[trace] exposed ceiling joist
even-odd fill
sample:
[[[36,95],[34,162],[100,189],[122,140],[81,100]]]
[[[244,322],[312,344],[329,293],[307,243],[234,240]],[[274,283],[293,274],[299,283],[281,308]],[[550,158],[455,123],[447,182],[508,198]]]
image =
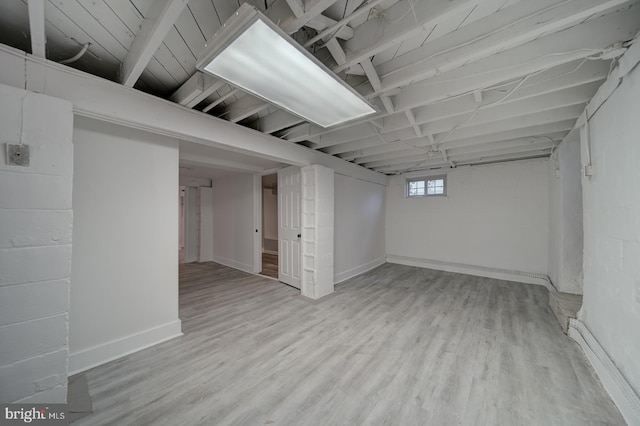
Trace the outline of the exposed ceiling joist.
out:
[[[524,127],[512,130],[503,130],[498,128],[492,133],[486,133],[482,135],[475,135],[471,137],[455,134],[446,141],[440,144],[438,148],[448,149],[478,144],[536,136],[547,133],[552,133],[562,131],[569,131],[575,123],[575,117],[564,121],[554,122],[545,122],[545,124],[535,124],[529,127]],[[325,149],[324,152],[334,155],[353,151],[364,150],[378,146],[384,146],[385,144],[373,139],[364,139],[350,142]],[[433,144],[426,136],[422,138],[406,139],[402,141],[388,141],[387,144],[399,144],[401,150],[405,143],[414,147],[422,147]]]
[[[140,29],[136,35],[134,40],[121,67],[119,78],[120,83],[128,87],[133,87],[156,51],[180,15],[187,4],[189,0],[155,0],[152,4],[147,15],[144,20]]]
[[[218,98],[204,107],[202,111],[206,113],[228,99],[229,98],[235,95],[240,92],[239,89],[233,89]]]
[[[379,171],[384,172],[409,171],[420,167],[424,169],[429,167],[444,166],[448,167],[450,162],[460,165],[469,163],[474,164],[504,160],[518,159],[523,157],[527,158],[548,157],[555,144],[548,143],[536,144],[528,147],[516,148],[508,148],[491,151],[484,153],[471,153],[453,157],[449,155],[448,161],[445,162],[439,155],[428,156],[421,160],[415,157],[406,158],[401,162],[386,165],[376,166],[367,166]]]
[[[46,57],[45,14],[45,0],[28,0],[28,10],[31,45],[31,51],[33,55],[45,59]]]
[[[412,145],[418,150],[424,151],[429,145],[433,145],[430,140],[425,141],[424,138],[420,139],[419,138],[413,141],[404,141],[408,144],[400,143],[392,143],[378,146],[368,149],[350,151],[338,156],[348,161],[352,161],[359,163],[384,159],[386,155],[390,158],[406,155],[402,153],[403,149],[407,153],[409,153]],[[487,144],[496,143],[513,143],[515,144],[530,141],[538,138],[550,140],[562,140],[566,134],[565,130],[522,138],[508,139],[502,139],[499,142],[491,141],[468,145],[464,145],[463,148],[467,146],[477,147],[480,149]],[[440,151],[445,150],[441,146]]]
[[[622,39],[627,40],[634,36],[640,14],[639,7],[629,11],[624,11],[591,20],[567,30],[546,36],[514,49],[508,50],[480,60],[420,83],[408,86],[394,97],[394,104],[397,111],[413,108],[495,85],[514,79],[526,77],[566,63],[593,56]]]
[[[226,83],[211,76],[198,71],[173,93],[169,100],[171,100],[182,105],[192,108],[208,97],[223,86]]]
[[[371,58],[364,58],[360,63],[364,70],[366,75],[375,91],[380,91],[382,88],[380,80],[376,71],[370,59]],[[387,113],[390,114],[395,111],[393,104],[389,98],[389,97],[385,95],[381,95],[380,99],[383,104],[385,108]]]
[[[528,138],[482,144],[446,150],[447,154],[449,158],[472,153],[479,153],[498,149],[515,148],[525,148],[535,144],[542,144],[559,143],[561,139],[553,139],[548,136],[543,138]],[[390,156],[380,155],[376,156],[356,157],[355,163],[367,166],[377,167],[381,164],[392,164],[392,162],[399,159],[415,157],[429,152],[427,146],[397,151],[394,155]],[[431,156],[439,156],[438,152],[446,151],[444,150],[430,150]]]
[[[525,44],[545,35],[570,28],[603,11],[629,2],[629,0],[575,0],[569,1],[546,0],[533,2],[522,1],[513,6],[501,10],[483,20],[467,25],[445,37],[436,40],[408,53],[405,57],[398,58],[381,65],[383,92],[444,73],[461,67],[467,64]],[[512,23],[505,26],[505,22]]]
[[[421,111],[420,121],[414,118],[414,124],[409,120],[398,123],[387,124],[378,132],[374,132],[364,126],[356,131],[342,131],[320,136],[317,147],[322,148],[338,145],[358,139],[366,139],[377,140],[378,133],[382,134],[388,140],[398,139],[400,132],[413,128],[417,124],[422,124],[421,132],[431,134],[444,132],[464,124],[465,127],[524,116],[531,114],[554,109],[586,103],[597,89],[599,82],[591,82],[583,85],[548,93],[541,91],[539,96],[519,96],[515,95],[506,102],[498,103],[491,97],[492,101],[483,104],[484,109],[475,112],[478,108],[477,104],[464,98],[460,98],[446,102],[454,105],[454,110],[444,102],[425,107]],[[474,117],[467,122],[470,113],[475,113]],[[505,94],[499,94],[498,100]]]
[[[392,46],[397,44],[422,32],[425,28],[432,27],[454,15],[466,10],[471,11],[477,4],[478,0],[433,0],[429,1],[399,1],[384,11],[386,17],[393,25],[379,25],[378,20],[370,20],[354,29],[354,37],[345,43],[345,50],[351,52],[347,57],[347,63],[337,67],[336,71],[341,71]]]
[[[269,107],[269,105],[262,100],[251,95],[247,94],[238,100],[239,101],[233,103],[225,112],[224,118],[235,123],[247,118]]]
[[[292,0],[275,0],[266,12],[266,16],[279,26],[286,32],[290,34],[294,33],[337,1],[338,0],[303,0],[303,2]],[[293,2],[293,8],[289,4]]]
[[[529,79],[507,99],[505,103],[584,84],[604,80],[609,70],[609,64],[604,61],[586,61],[578,60],[552,68]],[[468,96],[442,100],[438,97],[431,103],[429,98],[424,99],[423,104],[412,109],[417,122],[421,124],[431,121],[432,116],[442,118],[472,111],[479,106]],[[284,138],[293,142],[299,142],[305,139],[328,135],[334,135],[335,139],[343,141],[354,140],[340,136],[342,129],[332,130],[327,130],[320,127],[307,124],[303,124],[298,131],[291,129],[290,134]],[[384,117],[384,125],[381,133],[411,126],[403,112],[394,114]],[[491,103],[497,100],[518,83],[514,82],[509,85],[505,85],[502,92],[498,90],[485,92],[483,104]],[[370,127],[362,126],[363,136],[369,135]],[[347,132],[348,136],[354,132]]]

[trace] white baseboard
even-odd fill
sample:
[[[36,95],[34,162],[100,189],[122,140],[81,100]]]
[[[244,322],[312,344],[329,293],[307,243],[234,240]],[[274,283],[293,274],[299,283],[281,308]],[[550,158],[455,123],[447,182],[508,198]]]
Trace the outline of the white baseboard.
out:
[[[582,349],[601,381],[604,387],[620,411],[626,422],[630,425],[640,425],[640,397],[630,385],[622,373],[616,366],[612,360],[588,328],[582,321],[575,319],[569,319],[569,336],[575,340]]]
[[[530,284],[542,285],[552,291],[550,283],[545,274],[500,269],[500,268],[485,267],[458,263],[418,258],[387,254],[386,261],[390,263],[421,267],[450,272],[465,274]]]
[[[147,348],[182,335],[181,328],[181,322],[180,319],[134,334],[99,345],[73,353],[69,354],[69,375],[73,375],[141,350]]]
[[[364,264],[339,273],[335,274],[334,281],[334,285],[344,281],[366,272],[375,268],[385,263],[385,258],[381,257],[373,260]]]
[[[213,258],[213,262],[214,262],[236,269],[253,274],[254,272],[253,265],[249,264],[245,264],[234,260],[214,255]]]

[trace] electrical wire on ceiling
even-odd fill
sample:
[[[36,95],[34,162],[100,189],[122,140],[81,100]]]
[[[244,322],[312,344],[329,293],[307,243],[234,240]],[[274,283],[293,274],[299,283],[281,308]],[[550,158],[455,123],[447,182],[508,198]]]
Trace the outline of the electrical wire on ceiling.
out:
[[[85,42],[87,43],[84,43],[80,51],[75,55],[67,59],[59,61],[60,64],[62,64],[66,65],[75,62],[81,58],[88,50],[91,43],[89,42]]]
[[[499,28],[470,40],[452,47],[442,50],[397,69],[390,72],[385,77],[404,70],[405,69],[426,61],[434,57],[466,46],[482,40],[531,18],[536,15],[542,14],[555,9],[569,2],[571,0],[565,0],[565,1],[548,7],[519,19]]]

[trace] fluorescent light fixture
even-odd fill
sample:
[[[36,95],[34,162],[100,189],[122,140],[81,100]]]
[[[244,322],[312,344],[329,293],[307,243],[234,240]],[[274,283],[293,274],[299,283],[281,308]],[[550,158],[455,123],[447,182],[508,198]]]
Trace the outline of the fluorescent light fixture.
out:
[[[254,8],[244,3],[214,36],[205,52],[198,61],[196,66],[200,70],[220,78],[254,95],[278,106],[304,119],[323,127],[330,127],[370,115],[378,111],[360,95],[268,19]]]

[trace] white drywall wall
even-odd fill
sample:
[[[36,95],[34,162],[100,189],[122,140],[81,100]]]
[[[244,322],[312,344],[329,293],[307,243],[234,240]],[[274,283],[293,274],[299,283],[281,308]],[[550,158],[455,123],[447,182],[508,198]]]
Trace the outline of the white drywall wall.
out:
[[[178,216],[176,190],[178,186],[178,144],[176,140],[76,116],[74,127],[74,146],[75,154],[73,184],[74,239],[71,292],[70,328],[70,371],[79,371],[181,334],[178,316]]]
[[[4,143],[30,145],[30,167],[6,165],[5,154],[0,155],[0,242],[0,401],[30,403],[65,403],[67,395],[69,280],[71,270],[73,145],[72,140],[73,106],[68,102],[0,84],[0,146],[4,152]]]
[[[623,81],[621,85],[589,121],[593,176],[582,180],[584,207],[584,292],[583,306],[579,316],[636,392],[640,392],[640,295],[640,107],[640,67],[636,67]]]
[[[213,261],[251,273],[254,267],[253,248],[255,231],[254,224],[254,194],[253,176],[249,174],[234,174],[213,181]]]
[[[549,250],[548,254],[549,270],[548,275],[558,291],[567,293],[582,294],[583,277],[582,272],[583,227],[582,218],[582,198],[579,131],[575,130],[569,134],[555,151],[549,162]]]
[[[405,177],[392,178],[387,188],[386,205],[386,249],[388,258],[436,261],[506,270],[546,274],[547,270],[548,198],[548,180],[547,159],[541,159],[482,166],[462,167],[447,171],[447,196],[405,198]]]
[[[335,283],[340,282],[364,272],[384,263],[385,257],[385,195],[387,187],[335,173],[335,197],[334,240],[335,244],[334,255],[334,261]]]

